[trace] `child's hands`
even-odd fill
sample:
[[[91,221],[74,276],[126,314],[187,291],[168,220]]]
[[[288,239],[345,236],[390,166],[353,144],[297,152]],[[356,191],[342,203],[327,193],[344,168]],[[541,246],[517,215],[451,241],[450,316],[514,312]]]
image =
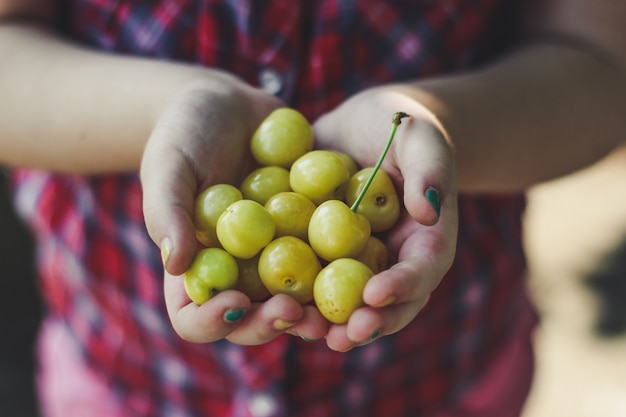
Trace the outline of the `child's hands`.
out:
[[[385,240],[391,252],[392,261],[397,263],[387,270],[372,277],[366,286],[364,296],[367,306],[354,312],[346,325],[332,325],[326,337],[328,346],[336,350],[345,351],[356,345],[366,343],[380,336],[396,332],[408,324],[426,304],[430,294],[437,286],[451,265],[455,253],[457,230],[457,210],[455,166],[452,149],[441,128],[431,113],[396,87],[371,90],[357,95],[315,123],[316,145],[325,148],[336,148],[349,154],[362,166],[374,166],[388,137],[394,113],[400,111],[408,113],[414,117],[402,120],[382,168],[390,174],[403,198],[406,209],[397,225],[387,235]]]
[[[252,303],[242,292],[224,291],[200,306],[192,302],[185,293],[182,275],[190,265],[197,249],[192,217],[195,197],[201,190],[215,183],[238,183],[249,162],[249,141],[255,129],[270,112],[283,104],[277,99],[247,86],[230,76],[220,73],[212,73],[213,78],[182,91],[158,121],[145,149],[141,169],[141,176],[144,195],[144,212],[146,225],[152,239],[160,247],[166,271],[164,286],[167,309],[174,328],[182,338],[195,342],[209,342],[225,338],[240,344],[256,344],[268,341],[280,334],[289,326],[298,322],[304,335],[318,339],[325,334],[328,326],[315,309],[301,306],[287,295],[274,297],[264,303]]]

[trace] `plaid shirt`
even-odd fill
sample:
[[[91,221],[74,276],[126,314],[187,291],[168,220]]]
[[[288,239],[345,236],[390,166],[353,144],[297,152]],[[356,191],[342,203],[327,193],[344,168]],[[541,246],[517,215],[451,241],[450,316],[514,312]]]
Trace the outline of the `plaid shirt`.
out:
[[[488,415],[471,399],[484,384],[493,361],[511,340],[527,338],[531,326],[521,326],[532,314],[525,292],[520,216],[524,203],[521,196],[461,196],[458,252],[454,265],[421,314],[402,331],[345,354],[331,351],[321,342],[309,343],[286,334],[262,346],[244,347],[224,341],[203,345],[185,343],[173,332],[165,311],[162,290],[162,268],[158,250],[146,234],[142,216],[140,184],[136,175],[77,177],[20,169],[14,175],[17,207],[32,227],[38,241],[38,261],[42,290],[51,317],[62,320],[81,349],[81,357],[108,385],[129,416],[247,416],[330,417],[463,416]],[[232,71],[252,84],[268,89],[313,119],[356,92],[374,85],[454,71],[472,65],[485,51],[495,22],[500,22],[505,9],[502,0],[351,0],[264,1],[232,0],[66,0],[64,30],[72,37],[98,49],[164,59],[188,61]],[[521,389],[510,397],[510,415],[516,415],[528,387],[522,380]],[[531,367],[531,356],[519,357],[518,366]],[[507,383],[515,384],[514,374]]]

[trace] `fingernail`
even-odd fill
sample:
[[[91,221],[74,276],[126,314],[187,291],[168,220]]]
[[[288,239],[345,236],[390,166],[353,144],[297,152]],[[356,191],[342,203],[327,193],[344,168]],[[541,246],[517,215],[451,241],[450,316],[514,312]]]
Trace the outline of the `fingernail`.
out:
[[[160,247],[162,262],[164,267],[166,267],[170,257],[172,248],[171,242],[169,238],[166,237],[161,240]]]
[[[244,316],[246,311],[243,309],[231,309],[226,312],[224,316],[225,321],[230,322],[235,322],[240,320]]]
[[[358,343],[358,345],[362,345],[371,342],[379,337],[381,332],[377,329],[372,333],[370,337]]]
[[[375,306],[378,307],[385,307],[392,304],[396,301],[396,299],[395,297],[390,295],[384,300],[380,303]]]
[[[307,342],[312,343],[317,341],[317,339],[312,339],[302,336],[301,335],[301,339]]]
[[[295,324],[296,323],[287,321],[280,319],[276,319],[273,323],[273,327],[277,330],[285,330],[295,325]]]
[[[430,203],[431,205],[434,209],[438,217],[439,217],[441,209],[441,205],[440,196],[438,192],[438,191],[433,188],[428,188],[426,191],[425,196]]]

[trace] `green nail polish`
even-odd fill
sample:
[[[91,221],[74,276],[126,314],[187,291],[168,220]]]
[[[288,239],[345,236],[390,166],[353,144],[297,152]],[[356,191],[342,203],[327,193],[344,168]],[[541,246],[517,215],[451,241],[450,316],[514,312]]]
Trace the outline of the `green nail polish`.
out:
[[[358,343],[357,345],[360,346],[364,345],[373,341],[379,337],[381,333],[380,330],[375,330],[371,335],[370,337]]]
[[[227,322],[235,322],[239,320],[244,316],[245,312],[245,310],[241,309],[232,309],[234,310],[229,310],[226,312],[224,317]]]
[[[377,331],[374,331],[368,340],[371,341],[377,338],[380,334],[380,330],[375,330]]]
[[[316,339],[312,339],[302,336],[301,335],[301,339],[307,342],[312,343],[317,341]]]
[[[434,188],[430,188],[426,190],[425,196],[435,210],[438,217],[440,215],[441,207],[440,195],[439,194]]]

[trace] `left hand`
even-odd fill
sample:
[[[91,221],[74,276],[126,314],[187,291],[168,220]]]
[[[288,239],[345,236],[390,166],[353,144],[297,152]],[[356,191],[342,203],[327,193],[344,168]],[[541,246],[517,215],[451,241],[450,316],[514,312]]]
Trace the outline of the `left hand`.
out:
[[[432,291],[436,288],[451,265],[455,254],[458,225],[455,163],[452,147],[442,127],[428,109],[397,87],[384,87],[365,91],[348,100],[336,109],[320,118],[314,125],[317,146],[321,148],[334,148],[350,154],[361,167],[373,166],[380,155],[389,135],[393,115],[400,110],[413,116],[403,119],[382,167],[391,177],[404,203],[404,209],[398,224],[383,237],[390,251],[392,267],[373,276],[366,285],[364,292],[365,307],[356,310],[345,325],[332,325],[326,336],[326,341],[331,350],[346,351],[357,345],[365,344],[379,337],[399,331],[412,321],[427,302]]]

